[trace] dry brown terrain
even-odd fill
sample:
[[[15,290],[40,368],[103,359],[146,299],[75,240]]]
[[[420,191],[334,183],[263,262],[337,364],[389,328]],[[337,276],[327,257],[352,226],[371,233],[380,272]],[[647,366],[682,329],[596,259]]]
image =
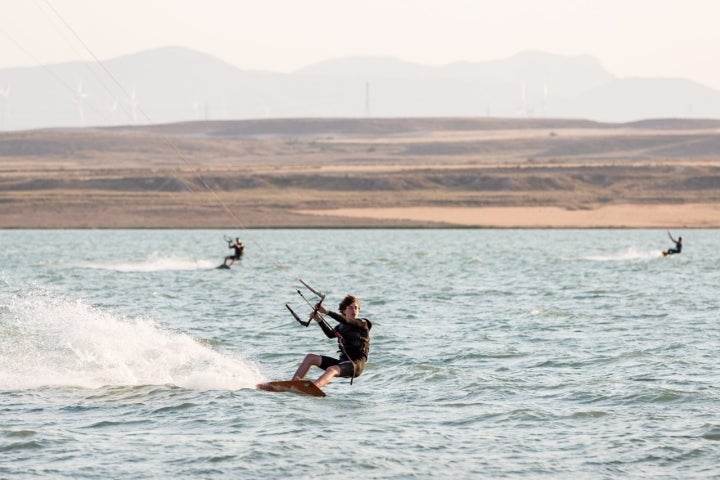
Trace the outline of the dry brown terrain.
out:
[[[661,120],[622,124],[605,124],[586,121],[527,119],[310,119],[288,120],[198,122],[167,125],[0,133],[0,228],[105,228],[362,227],[385,226],[416,227],[472,226],[523,227],[720,227],[720,120]]]

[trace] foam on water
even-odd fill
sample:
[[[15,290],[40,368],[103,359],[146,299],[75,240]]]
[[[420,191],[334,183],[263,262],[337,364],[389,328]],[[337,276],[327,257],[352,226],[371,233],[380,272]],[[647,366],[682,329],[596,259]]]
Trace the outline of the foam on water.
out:
[[[168,257],[156,252],[149,255],[143,260],[132,262],[88,262],[77,265],[78,267],[83,268],[106,270],[125,272],[143,272],[166,271],[197,270],[201,270],[215,268],[220,261],[202,260],[184,257]]]
[[[50,386],[96,388],[104,386],[167,385],[202,390],[233,390],[253,387],[263,379],[255,365],[233,355],[216,352],[187,335],[162,329],[148,319],[127,319],[88,305],[82,301],[69,299],[40,289],[33,289],[28,292],[13,296],[7,304],[0,307],[3,311],[0,317],[0,389],[23,389]]]
[[[658,258],[662,258],[662,253],[659,249],[644,250],[633,247],[628,247],[627,249],[606,254],[584,256],[583,259],[595,261],[615,261],[619,262],[628,261],[644,261]]]

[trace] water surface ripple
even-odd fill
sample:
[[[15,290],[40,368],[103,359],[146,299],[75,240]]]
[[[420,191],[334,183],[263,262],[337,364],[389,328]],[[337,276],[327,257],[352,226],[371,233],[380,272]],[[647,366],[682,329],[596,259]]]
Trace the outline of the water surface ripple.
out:
[[[669,246],[664,230],[259,230],[239,233],[247,245],[245,258],[231,271],[213,269],[227,253],[222,231],[0,230],[0,478],[276,478],[281,479],[530,478],[716,478],[720,462],[718,286],[720,282],[720,234],[711,230],[680,231],[686,241],[684,254],[663,259],[659,251]],[[372,352],[365,373],[352,383],[340,379],[327,386],[325,399],[258,391],[253,386],[262,380],[288,378],[306,351],[334,355],[336,348],[315,326],[301,327],[286,313],[286,301],[305,313],[296,275],[326,291],[332,307],[348,292],[362,298],[362,314],[374,321]]]

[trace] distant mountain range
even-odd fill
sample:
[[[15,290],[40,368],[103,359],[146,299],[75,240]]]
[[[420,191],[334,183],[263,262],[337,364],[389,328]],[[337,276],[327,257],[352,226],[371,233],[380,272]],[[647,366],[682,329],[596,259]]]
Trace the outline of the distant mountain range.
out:
[[[289,74],[244,70],[210,55],[179,47],[166,47],[98,62],[73,62],[33,67],[0,69],[0,131],[43,128],[161,123],[202,120],[277,118],[451,117],[576,118],[607,122],[626,122],[652,118],[720,118],[720,91],[680,78],[619,78],[606,71],[595,58],[588,56],[564,56],[538,52],[523,52],[506,59],[484,62],[461,62],[440,66],[430,66],[406,62],[392,57],[353,57],[324,61]]]

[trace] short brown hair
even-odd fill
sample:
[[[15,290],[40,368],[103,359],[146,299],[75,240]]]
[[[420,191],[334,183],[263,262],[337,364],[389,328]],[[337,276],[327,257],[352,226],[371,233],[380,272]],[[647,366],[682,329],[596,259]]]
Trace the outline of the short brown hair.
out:
[[[358,298],[352,295],[349,294],[345,296],[345,298],[340,302],[339,307],[339,311],[342,313],[349,305],[353,304],[353,303],[358,305],[358,307],[360,306],[360,302]]]

